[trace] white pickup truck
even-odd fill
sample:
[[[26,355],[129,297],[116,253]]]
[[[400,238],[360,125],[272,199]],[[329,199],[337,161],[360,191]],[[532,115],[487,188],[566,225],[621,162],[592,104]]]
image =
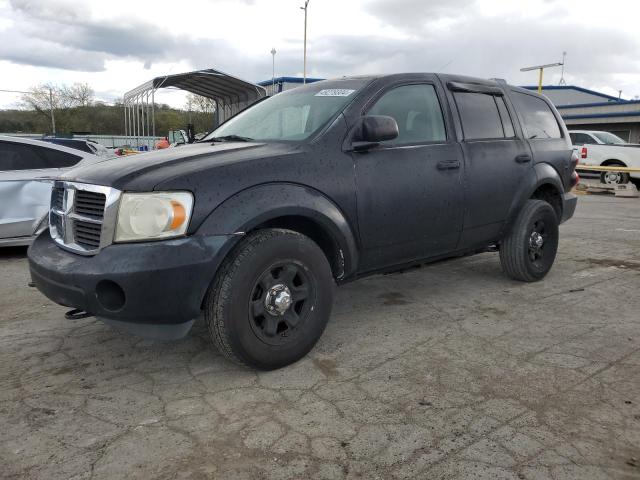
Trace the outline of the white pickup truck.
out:
[[[619,137],[609,132],[601,131],[571,130],[569,132],[573,147],[580,159],[578,164],[600,166],[618,166],[634,168],[640,168],[640,144],[630,144]],[[611,184],[621,184],[628,183],[631,178],[640,180],[640,172],[611,172],[601,172],[600,177],[602,183]]]

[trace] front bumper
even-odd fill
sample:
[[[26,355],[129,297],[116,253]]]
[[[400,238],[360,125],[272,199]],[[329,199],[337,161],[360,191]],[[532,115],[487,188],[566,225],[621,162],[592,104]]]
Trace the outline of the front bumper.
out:
[[[233,236],[195,236],[165,241],[109,245],[94,256],[82,256],[61,249],[55,244],[47,230],[37,237],[29,249],[28,253],[31,276],[36,287],[47,297],[58,304],[83,310],[111,324],[142,336],[154,338],[178,338],[185,335],[193,321],[200,313],[203,298],[222,260],[238,238]]]
[[[562,217],[560,223],[564,222],[571,218],[574,214],[576,208],[577,202],[577,195],[570,193],[564,193],[562,196]]]

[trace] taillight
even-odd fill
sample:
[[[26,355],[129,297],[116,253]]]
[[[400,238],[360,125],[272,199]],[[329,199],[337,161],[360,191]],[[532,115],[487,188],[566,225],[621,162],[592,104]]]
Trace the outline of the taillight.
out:
[[[579,183],[580,179],[580,178],[579,174],[575,171],[572,173],[571,180],[571,187],[573,187],[575,186]]]
[[[588,151],[586,146],[583,146],[581,150],[581,157],[582,159],[586,159],[587,157]]]

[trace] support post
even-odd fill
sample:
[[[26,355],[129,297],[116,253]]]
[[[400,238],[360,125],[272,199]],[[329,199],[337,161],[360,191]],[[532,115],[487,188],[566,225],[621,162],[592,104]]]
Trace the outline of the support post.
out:
[[[539,94],[543,93],[542,92],[543,78],[543,74],[544,68],[540,68],[539,71],[538,91]]]

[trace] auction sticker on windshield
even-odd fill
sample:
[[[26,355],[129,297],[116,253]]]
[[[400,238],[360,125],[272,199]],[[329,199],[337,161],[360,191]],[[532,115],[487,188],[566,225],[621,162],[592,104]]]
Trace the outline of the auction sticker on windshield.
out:
[[[323,89],[314,95],[317,96],[323,96],[340,97],[344,97],[348,96],[354,92],[356,90],[350,89]]]

